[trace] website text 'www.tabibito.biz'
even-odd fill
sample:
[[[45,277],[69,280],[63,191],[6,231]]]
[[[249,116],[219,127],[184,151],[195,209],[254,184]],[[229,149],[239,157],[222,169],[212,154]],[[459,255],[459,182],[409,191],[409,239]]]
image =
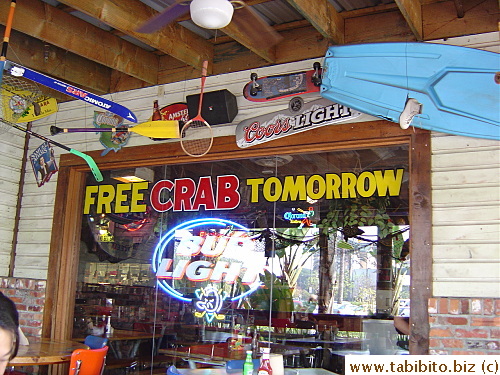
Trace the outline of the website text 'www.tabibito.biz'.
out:
[[[447,374],[500,374],[500,356],[462,355],[432,356],[382,355],[361,356],[353,355],[349,355],[345,357],[345,375],[362,374],[382,374],[386,375],[399,374],[424,374],[428,375]]]

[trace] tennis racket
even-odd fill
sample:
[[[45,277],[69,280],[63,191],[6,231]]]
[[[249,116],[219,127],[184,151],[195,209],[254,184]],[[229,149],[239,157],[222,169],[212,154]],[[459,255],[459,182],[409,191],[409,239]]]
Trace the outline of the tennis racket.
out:
[[[213,142],[213,134],[211,126],[204,120],[201,114],[202,110],[203,96],[204,88],[207,72],[208,61],[204,61],[202,69],[201,86],[198,110],[198,114],[194,118],[187,121],[180,131],[180,141],[183,151],[188,155],[194,157],[201,157],[208,153],[212,146]]]

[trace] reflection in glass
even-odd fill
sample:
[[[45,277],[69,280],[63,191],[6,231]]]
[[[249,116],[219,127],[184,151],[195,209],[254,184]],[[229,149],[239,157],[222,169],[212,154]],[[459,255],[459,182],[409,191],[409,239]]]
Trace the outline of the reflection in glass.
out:
[[[84,335],[83,321],[109,315],[114,329],[125,330],[160,331],[171,337],[167,346],[177,342],[216,342],[235,338],[242,348],[257,337],[275,341],[283,334],[339,339],[357,332],[362,335],[362,318],[369,316],[386,317],[409,312],[403,308],[409,297],[408,147],[403,145],[371,149],[347,150],[251,159],[147,167],[154,172],[153,182],[141,185],[120,183],[109,176],[98,187],[90,177],[84,205],[88,212],[83,215],[77,297],[75,311],[75,329]],[[357,317],[352,324],[340,316]]]

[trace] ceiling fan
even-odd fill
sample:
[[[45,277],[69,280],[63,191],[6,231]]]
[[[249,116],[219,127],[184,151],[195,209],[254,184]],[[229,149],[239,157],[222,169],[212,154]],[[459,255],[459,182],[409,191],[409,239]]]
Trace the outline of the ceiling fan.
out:
[[[253,39],[259,40],[263,47],[269,48],[278,43],[283,39],[280,35],[249,6],[244,1],[232,0],[177,0],[171,5],[161,12],[147,21],[137,29],[137,32],[144,33],[152,33],[169,24],[175,21],[189,12],[192,20],[195,24],[203,28],[210,29],[223,29],[231,23],[231,27],[237,28],[239,32],[244,34]]]

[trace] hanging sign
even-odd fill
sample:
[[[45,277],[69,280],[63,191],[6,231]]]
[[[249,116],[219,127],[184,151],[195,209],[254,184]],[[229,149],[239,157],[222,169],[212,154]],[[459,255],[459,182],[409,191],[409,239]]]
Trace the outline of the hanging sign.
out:
[[[17,123],[21,123],[33,121],[43,118],[57,112],[58,110],[57,100],[55,98],[47,97],[43,97],[33,104],[30,105],[17,121]]]
[[[224,301],[237,301],[252,293],[262,286],[258,276],[266,268],[264,256],[256,258],[254,239],[248,234],[248,229],[241,225],[231,221],[215,218],[209,218],[188,221],[172,229],[161,238],[154,252],[152,259],[152,267],[157,279],[157,283],[160,289],[171,296],[182,301],[192,303],[198,312],[194,316],[205,318],[207,322],[217,319],[223,319],[224,315],[220,314]]]
[[[33,169],[37,183],[38,187],[42,186],[44,183],[49,181],[53,174],[55,174],[58,170],[53,149],[48,142],[44,142],[30,155],[30,159]]]
[[[238,147],[243,148],[249,147],[308,130],[323,126],[350,121],[360,116],[362,113],[325,99],[320,99],[305,104],[297,111],[290,108],[249,119],[243,121],[238,124],[236,130],[236,142]]]
[[[312,222],[312,218],[314,217],[315,213],[313,207],[310,207],[306,210],[299,208],[293,208],[289,211],[283,212],[283,219],[288,222],[292,224],[297,224],[298,228],[309,227],[316,227],[316,224]]]
[[[113,150],[117,152],[124,146],[126,145],[128,141],[130,136],[130,132],[101,132],[99,140],[105,149],[101,154],[101,156],[105,156],[109,151]],[[104,112],[94,111],[93,125],[97,128],[114,128],[127,126],[123,124],[124,119],[118,115],[114,114],[110,112]]]
[[[187,103],[178,102],[178,103],[171,104],[161,108],[160,111],[161,116],[161,120],[166,120],[170,121],[171,120],[176,121],[174,120],[186,122],[189,120],[188,109]]]

